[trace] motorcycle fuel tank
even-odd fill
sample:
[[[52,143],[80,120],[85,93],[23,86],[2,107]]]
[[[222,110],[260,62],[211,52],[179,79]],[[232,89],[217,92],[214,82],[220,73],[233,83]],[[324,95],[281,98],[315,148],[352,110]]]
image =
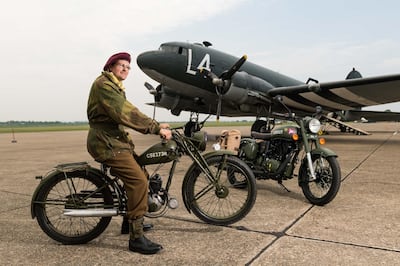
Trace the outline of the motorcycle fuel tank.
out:
[[[177,147],[177,143],[173,140],[170,140],[167,142],[158,143],[150,147],[145,151],[137,158],[137,162],[141,165],[148,165],[153,164],[166,163],[171,161],[175,159],[178,155],[176,152]]]
[[[256,158],[258,151],[258,144],[255,139],[254,139],[245,138],[241,140],[240,149],[241,150],[244,152],[246,159],[253,160]]]
[[[296,125],[283,125],[281,126],[277,126],[271,131],[272,135],[272,139],[277,138],[279,138],[292,139],[292,135],[294,134],[298,134],[299,127]]]

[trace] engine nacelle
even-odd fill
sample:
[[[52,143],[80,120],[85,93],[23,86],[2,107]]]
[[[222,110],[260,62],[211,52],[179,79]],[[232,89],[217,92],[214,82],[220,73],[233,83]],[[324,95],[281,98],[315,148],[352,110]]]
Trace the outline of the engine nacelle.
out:
[[[229,100],[236,103],[240,104],[247,103],[251,103],[255,102],[254,99],[250,98],[248,94],[249,91],[259,91],[264,93],[273,88],[271,84],[264,80],[255,76],[250,75],[245,72],[236,72],[232,77],[230,86],[223,96],[224,100]]]

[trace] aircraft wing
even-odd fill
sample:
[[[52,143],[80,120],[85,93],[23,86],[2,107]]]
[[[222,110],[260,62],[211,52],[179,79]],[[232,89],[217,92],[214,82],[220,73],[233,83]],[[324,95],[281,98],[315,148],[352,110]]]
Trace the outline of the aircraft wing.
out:
[[[278,95],[284,96],[284,101],[287,105],[300,110],[311,111],[318,105],[327,111],[335,111],[360,109],[362,107],[370,106],[400,101],[400,73],[393,75],[389,75],[373,77],[349,79],[340,81],[317,83],[312,83],[300,85],[284,87],[276,87],[269,90],[266,94],[271,97]]]
[[[365,122],[387,121],[400,121],[400,113],[398,112],[382,111],[374,111],[354,110],[345,111],[343,117],[345,121],[361,121],[366,120]]]

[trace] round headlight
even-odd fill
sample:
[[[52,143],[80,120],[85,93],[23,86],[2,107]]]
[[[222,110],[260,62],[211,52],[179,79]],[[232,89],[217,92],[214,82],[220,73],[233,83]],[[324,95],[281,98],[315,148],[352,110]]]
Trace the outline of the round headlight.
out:
[[[313,118],[308,121],[308,126],[310,131],[315,134],[318,133],[321,128],[321,124],[319,120],[314,118]]]
[[[193,134],[192,139],[195,143],[195,144],[200,151],[204,151],[206,149],[207,137],[207,133],[204,131],[198,131],[194,133]]]

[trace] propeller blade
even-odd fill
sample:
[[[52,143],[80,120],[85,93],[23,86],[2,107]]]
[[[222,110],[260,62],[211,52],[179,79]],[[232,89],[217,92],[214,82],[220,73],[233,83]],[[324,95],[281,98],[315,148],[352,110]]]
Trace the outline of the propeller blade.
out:
[[[222,106],[222,97],[225,92],[225,88],[226,90],[230,85],[230,80],[232,77],[240,68],[245,62],[247,59],[247,55],[243,55],[228,71],[222,73],[219,78],[215,73],[214,73],[210,71],[203,68],[198,70],[200,71],[199,72],[204,74],[204,76],[210,79],[215,86],[216,92],[218,96],[218,100],[216,114],[216,119],[218,122],[220,117]]]
[[[144,85],[148,90],[150,94],[154,95],[156,99],[158,97],[159,91],[152,86],[152,85],[147,82],[145,82]]]
[[[216,121],[219,122],[221,111],[222,98],[222,94],[219,94],[218,98],[218,102],[216,114]]]
[[[155,90],[153,86],[147,82],[145,82],[144,85],[149,91]]]
[[[243,55],[229,70],[221,75],[221,78],[224,79],[231,79],[232,77],[240,68],[245,62],[247,59],[247,55]]]

